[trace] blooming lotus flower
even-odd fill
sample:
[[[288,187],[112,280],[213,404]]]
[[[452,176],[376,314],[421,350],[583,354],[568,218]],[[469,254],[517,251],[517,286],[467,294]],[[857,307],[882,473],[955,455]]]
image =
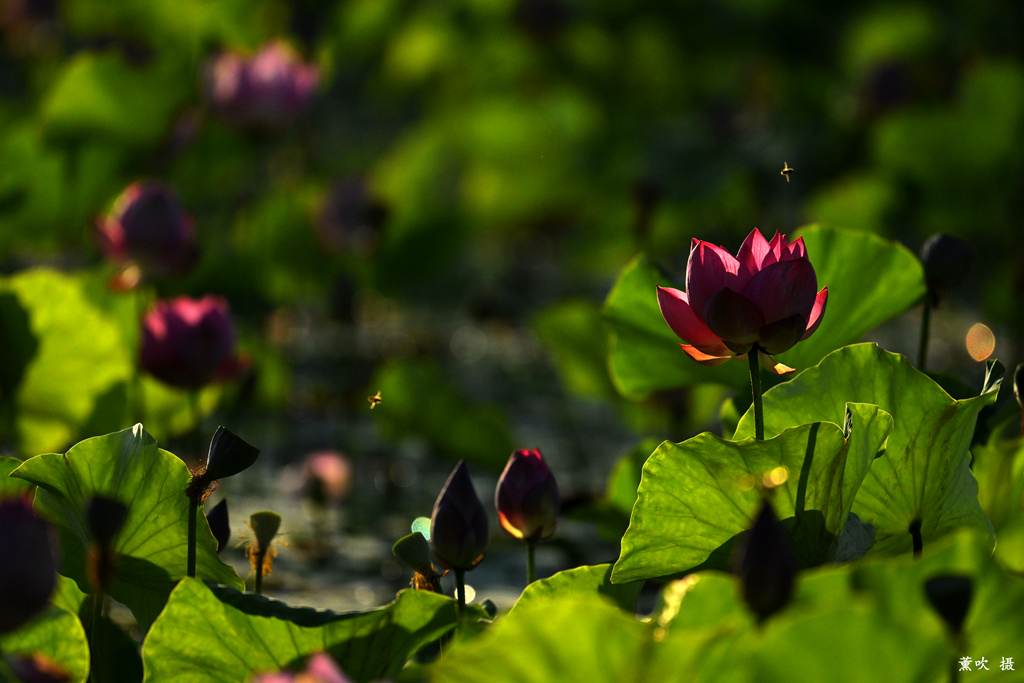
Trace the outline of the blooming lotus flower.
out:
[[[97,223],[97,234],[101,249],[111,260],[128,268],[135,267],[150,276],[165,277],[182,274],[195,264],[198,254],[193,221],[186,212],[177,193],[170,185],[157,181],[140,181],[130,184],[115,201],[112,212]]]
[[[680,346],[689,356],[702,365],[715,366],[734,358],[745,358],[747,353],[756,348],[762,366],[778,375],[794,371],[771,358],[810,336],[817,328],[824,313],[827,297],[827,287],[817,291],[816,274],[808,259],[802,237],[791,243],[778,231],[770,242],[755,228],[743,242],[736,257],[723,248],[694,238],[687,267],[686,292],[670,288],[658,287],[659,305],[664,318],[674,332],[687,343]]]
[[[258,675],[252,679],[253,683],[350,683],[350,679],[344,674],[326,651],[315,654],[310,658],[304,671],[297,674],[292,673],[286,670],[276,673],[266,673]]]
[[[507,532],[516,538],[531,541],[550,537],[554,532],[560,505],[560,498],[557,482],[538,449],[517,451],[511,455],[498,481],[495,494],[495,503],[501,525]]]
[[[434,506],[431,517],[430,542],[437,564],[446,569],[469,570],[475,568],[482,558],[489,539],[488,520],[483,506],[477,496],[464,461],[460,461],[449,477]]]
[[[19,628],[45,609],[56,585],[57,557],[57,542],[50,524],[37,516],[27,498],[18,497],[0,501],[0,635],[9,633]]]
[[[218,297],[207,296],[198,300],[182,297],[169,301],[161,301],[147,314],[143,322],[140,357],[142,367],[162,382],[183,389],[197,389],[217,379],[226,379],[238,373],[244,366],[234,353],[235,337],[226,300]]]
[[[214,107],[229,121],[242,128],[255,129],[277,129],[292,123],[306,107],[319,81],[319,71],[315,65],[303,63],[293,49],[281,42],[270,42],[255,55],[245,56],[233,53],[223,53],[212,60],[207,72],[207,85],[209,97]]]

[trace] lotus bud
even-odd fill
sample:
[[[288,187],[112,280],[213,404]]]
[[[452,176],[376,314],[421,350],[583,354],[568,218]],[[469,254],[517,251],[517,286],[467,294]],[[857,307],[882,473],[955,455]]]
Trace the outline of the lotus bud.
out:
[[[970,577],[947,575],[934,577],[925,583],[924,590],[929,603],[934,607],[953,634],[960,634],[971,603],[973,592],[973,583]]]
[[[197,261],[198,251],[193,220],[187,213],[177,193],[170,185],[157,181],[138,181],[128,186],[116,200],[110,214],[97,223],[97,234],[101,249],[112,261],[127,267],[137,267],[146,275],[160,277],[180,275],[191,269]]]
[[[18,497],[0,501],[0,635],[15,631],[45,609],[56,585],[56,580],[58,545],[51,525],[37,516],[27,498]]]
[[[382,230],[388,215],[388,207],[373,192],[364,177],[354,176],[342,179],[332,187],[326,196],[315,225],[322,245],[333,254],[351,251],[363,255],[371,255],[379,244]]]
[[[1015,371],[1013,378],[1013,386],[1015,398],[1024,411],[1024,363],[1019,363]]]
[[[217,480],[237,474],[251,466],[256,460],[261,451],[220,425],[211,440],[206,463],[195,469],[186,494],[196,505],[200,504],[214,490]]]
[[[739,548],[735,570],[741,580],[744,599],[760,623],[783,608],[789,601],[793,592],[798,566],[796,552],[785,530],[776,517],[770,503],[765,501],[753,524]]]
[[[538,449],[516,451],[510,457],[498,481],[495,494],[495,503],[502,528],[515,538],[530,542],[549,537],[554,533],[560,506],[560,498],[557,482]]]
[[[921,251],[921,259],[924,266],[926,282],[931,295],[936,301],[940,293],[955,287],[961,283],[973,267],[975,256],[974,250],[971,244],[961,239],[942,233],[931,236],[924,244]]]
[[[311,656],[304,671],[298,674],[291,673],[287,671],[261,674],[252,679],[252,683],[351,683],[350,679],[344,675],[332,658],[324,651]]]
[[[207,296],[198,300],[182,297],[169,301],[161,301],[144,317],[140,353],[141,367],[162,382],[177,388],[189,390],[198,389],[216,380],[228,379],[238,374],[245,365],[235,354],[235,335],[226,300],[218,297]]]
[[[471,570],[481,561],[489,539],[488,522],[485,510],[477,496],[464,461],[460,461],[449,477],[434,506],[431,517],[430,542],[435,559],[440,566],[446,569]]]
[[[209,526],[218,544],[216,553],[220,553],[227,545],[231,537],[231,533],[228,510],[227,499],[225,498],[212,508],[206,515]]]

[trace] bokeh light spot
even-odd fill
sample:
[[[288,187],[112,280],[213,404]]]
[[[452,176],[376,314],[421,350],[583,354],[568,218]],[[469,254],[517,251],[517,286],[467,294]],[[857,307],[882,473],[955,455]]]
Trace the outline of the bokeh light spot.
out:
[[[430,541],[430,519],[426,517],[418,517],[412,522],[411,529],[413,533],[418,532],[422,534],[426,540]]]
[[[990,328],[982,323],[976,323],[971,327],[966,336],[965,342],[968,353],[975,361],[983,361],[989,358],[995,350],[995,337]]]

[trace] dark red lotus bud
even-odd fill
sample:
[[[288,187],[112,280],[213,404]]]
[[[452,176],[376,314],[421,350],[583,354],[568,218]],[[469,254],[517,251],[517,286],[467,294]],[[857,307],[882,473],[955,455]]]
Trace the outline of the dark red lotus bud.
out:
[[[148,276],[165,277],[183,274],[193,267],[198,257],[198,252],[193,221],[186,212],[177,193],[170,185],[157,181],[139,181],[130,185],[117,199],[110,214],[97,223],[97,232],[101,248],[110,259],[119,264],[127,266],[136,265]]]
[[[206,463],[196,467],[185,494],[197,505],[203,502],[213,490],[217,480],[238,474],[251,466],[256,460],[261,451],[222,426],[219,425],[211,441]]]
[[[1020,363],[1015,370],[1013,378],[1013,386],[1015,398],[1024,411],[1024,363]]]
[[[302,62],[293,49],[281,42],[267,43],[257,54],[247,56],[235,53],[224,53],[214,58],[207,69],[206,80],[208,97],[213,107],[232,125],[249,130],[276,130],[293,123],[306,108],[318,84],[320,72],[315,65]]]
[[[37,516],[27,498],[18,497],[0,501],[0,635],[14,631],[45,609],[56,584],[58,545],[51,525]]]
[[[434,506],[431,517],[430,543],[437,563],[444,569],[472,570],[481,560],[489,539],[488,522],[485,510],[476,493],[469,475],[465,460],[459,462],[449,477]]]
[[[785,530],[776,517],[770,503],[765,501],[752,527],[743,541],[738,553],[735,570],[741,580],[743,596],[749,607],[757,616],[759,623],[780,610],[788,603],[793,592],[798,566],[795,550]]]
[[[241,371],[243,364],[235,354],[235,335],[226,301],[219,297],[207,296],[198,300],[182,297],[168,301],[159,301],[143,320],[140,361],[143,368],[162,382],[181,389],[198,389],[216,380],[229,378]]]
[[[531,541],[549,537],[554,533],[560,506],[559,488],[539,449],[515,451],[510,457],[498,481],[495,494],[495,502],[501,526],[515,538]]]
[[[218,504],[214,506],[206,516],[209,525],[214,536],[218,543],[217,552],[220,553],[227,545],[231,537],[231,532],[228,511],[227,499],[222,499]]]
[[[940,293],[955,287],[961,283],[973,267],[975,257],[974,250],[971,244],[961,239],[942,233],[931,236],[921,249],[921,259],[924,266],[926,281],[932,296],[937,298]]]
[[[971,603],[973,592],[973,583],[970,577],[949,575],[934,577],[926,582],[924,588],[926,596],[930,604],[934,607],[954,635],[960,633]]]

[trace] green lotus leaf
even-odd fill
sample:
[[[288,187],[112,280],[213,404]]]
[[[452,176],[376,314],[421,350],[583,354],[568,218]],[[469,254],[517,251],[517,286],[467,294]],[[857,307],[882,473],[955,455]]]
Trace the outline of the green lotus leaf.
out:
[[[977,485],[970,469],[969,449],[979,411],[996,400],[999,381],[991,381],[980,396],[958,401],[950,397],[938,384],[912,367],[905,357],[882,350],[874,344],[860,344],[841,349],[828,356],[817,366],[806,370],[793,380],[768,390],[764,396],[765,437],[778,435],[792,426],[820,420],[840,421],[847,401],[873,403],[892,415],[895,425],[883,456],[873,463],[854,504],[853,512],[878,530],[871,552],[904,552],[913,548],[909,525],[919,519],[924,545],[960,526],[972,526],[992,536],[992,527],[979,506]],[[740,421],[735,438],[747,438],[754,434],[753,415],[749,410]]]
[[[634,613],[641,586],[640,582],[612,584],[610,580],[612,564],[601,564],[593,566],[583,566],[559,572],[545,579],[538,580],[527,586],[513,607],[514,611],[539,601],[558,600],[595,594],[601,595],[628,612]]]
[[[299,668],[312,653],[326,650],[350,678],[360,682],[393,677],[416,651],[456,626],[456,605],[452,599],[427,591],[401,591],[394,603],[373,611],[347,614],[292,607],[278,601],[221,587],[211,588],[198,579],[184,579],[173,592],[164,611],[153,625],[142,647],[147,681],[170,683],[202,680],[212,683],[241,681],[256,673]],[[482,618],[482,609],[470,606],[470,614]]]
[[[849,539],[843,540],[856,493],[893,427],[892,417],[874,405],[850,403],[838,422],[818,422],[793,428],[763,442],[750,438],[734,442],[706,433],[679,444],[664,442],[644,464],[638,497],[611,579],[617,583],[671,575],[700,567],[727,568],[734,543],[743,532],[750,528],[761,504],[761,495],[754,485],[773,473],[779,478],[771,498],[777,517],[787,523],[803,567],[850,556]],[[838,424],[848,425],[846,432]]]
[[[86,500],[97,493],[119,501],[128,506],[128,517],[115,542],[115,549],[120,555],[117,580],[109,592],[111,596],[129,607],[142,628],[147,629],[162,608],[175,584],[186,573],[188,500],[184,493],[190,478],[189,470],[177,456],[158,448],[156,442],[139,424],[131,429],[85,440],[74,446],[65,454],[47,454],[30,458],[15,471],[14,475],[37,485],[36,509],[59,526],[62,551],[62,573],[73,579],[83,591],[91,592],[86,566],[86,558],[90,537],[85,519]],[[217,558],[217,544],[201,512],[198,523],[196,576],[242,588],[243,583],[232,568]]]
[[[0,637],[0,653],[7,657],[41,654],[69,674],[71,683],[83,683],[89,675],[90,652],[86,634],[80,621],[75,615],[57,607],[51,607],[17,630]],[[0,656],[0,680],[18,680],[8,669]]]

